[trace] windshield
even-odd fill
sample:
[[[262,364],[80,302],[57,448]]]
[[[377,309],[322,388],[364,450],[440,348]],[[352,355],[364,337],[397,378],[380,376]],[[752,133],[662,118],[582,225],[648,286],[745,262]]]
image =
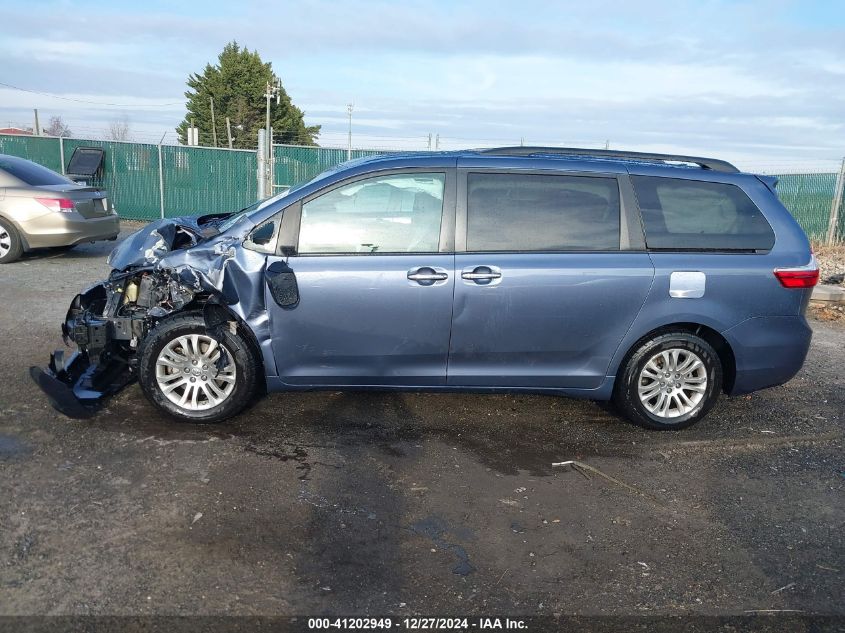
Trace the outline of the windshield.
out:
[[[268,198],[259,201],[234,213],[219,225],[219,232],[222,233],[230,229],[243,218],[263,209],[272,204],[300,190],[306,186],[325,178],[339,170],[345,164],[342,164],[334,168],[322,172],[313,178],[309,180],[294,186],[280,193]]]
[[[259,211],[276,202],[284,198],[303,185],[294,188],[288,189],[272,197],[260,200],[234,213],[218,226],[221,233],[226,231],[239,222],[242,218],[247,217],[254,212]]]

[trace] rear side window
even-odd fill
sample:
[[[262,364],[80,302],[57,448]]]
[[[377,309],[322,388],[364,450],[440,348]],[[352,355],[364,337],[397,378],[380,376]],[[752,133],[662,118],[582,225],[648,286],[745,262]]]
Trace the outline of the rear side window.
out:
[[[27,160],[11,157],[0,158],[0,169],[6,172],[15,178],[30,186],[38,186],[61,185],[74,184],[70,180],[42,166]]]
[[[620,210],[618,185],[615,178],[523,174],[503,174],[469,173],[468,178],[467,251],[598,251],[619,250]]]
[[[728,184],[658,177],[631,176],[641,211],[648,248],[663,250],[698,250],[743,251],[770,250],[774,244],[775,237],[772,229],[760,210],[738,186]]]

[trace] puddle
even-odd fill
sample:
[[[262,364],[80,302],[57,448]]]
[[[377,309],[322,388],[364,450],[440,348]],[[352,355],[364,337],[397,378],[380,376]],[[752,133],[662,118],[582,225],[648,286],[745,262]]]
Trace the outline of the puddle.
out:
[[[465,528],[451,528],[442,518],[435,516],[429,516],[412,524],[409,529],[416,534],[428,538],[435,544],[437,548],[452,553],[458,560],[452,569],[453,573],[462,576],[466,576],[477,570],[469,561],[469,556],[464,547],[458,544],[448,542],[443,538],[447,533],[465,540],[469,540],[473,538],[472,532]]]
[[[31,446],[22,441],[17,437],[9,435],[0,435],[0,460],[12,459],[28,455],[32,450]]]

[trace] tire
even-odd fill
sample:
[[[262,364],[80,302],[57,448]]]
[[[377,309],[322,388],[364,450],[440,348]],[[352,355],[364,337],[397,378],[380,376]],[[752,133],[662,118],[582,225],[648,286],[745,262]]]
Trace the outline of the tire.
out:
[[[0,218],[0,264],[10,263],[20,258],[23,252],[23,244],[19,234],[13,225],[7,220]]]
[[[208,423],[218,422],[234,416],[244,409],[257,396],[261,363],[256,350],[247,337],[238,330],[234,335],[229,329],[210,337],[201,313],[187,313],[172,316],[160,322],[145,338],[139,351],[139,383],[144,394],[155,407],[181,421]],[[221,344],[229,362],[218,369],[214,361]]]
[[[655,430],[674,430],[686,428],[703,418],[716,403],[722,389],[723,371],[719,356],[709,343],[697,336],[686,332],[672,332],[660,334],[640,342],[627,357],[614,387],[613,401],[627,419],[640,426]],[[680,372],[670,371],[674,365]]]

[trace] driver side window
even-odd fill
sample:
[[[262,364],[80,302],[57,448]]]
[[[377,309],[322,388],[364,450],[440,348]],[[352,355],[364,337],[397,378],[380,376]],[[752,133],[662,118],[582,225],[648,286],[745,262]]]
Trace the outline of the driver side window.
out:
[[[298,250],[299,255],[320,254],[432,253],[438,251],[443,202],[445,175],[441,173],[409,173],[380,176],[357,181],[337,188],[304,204],[302,210]]]

